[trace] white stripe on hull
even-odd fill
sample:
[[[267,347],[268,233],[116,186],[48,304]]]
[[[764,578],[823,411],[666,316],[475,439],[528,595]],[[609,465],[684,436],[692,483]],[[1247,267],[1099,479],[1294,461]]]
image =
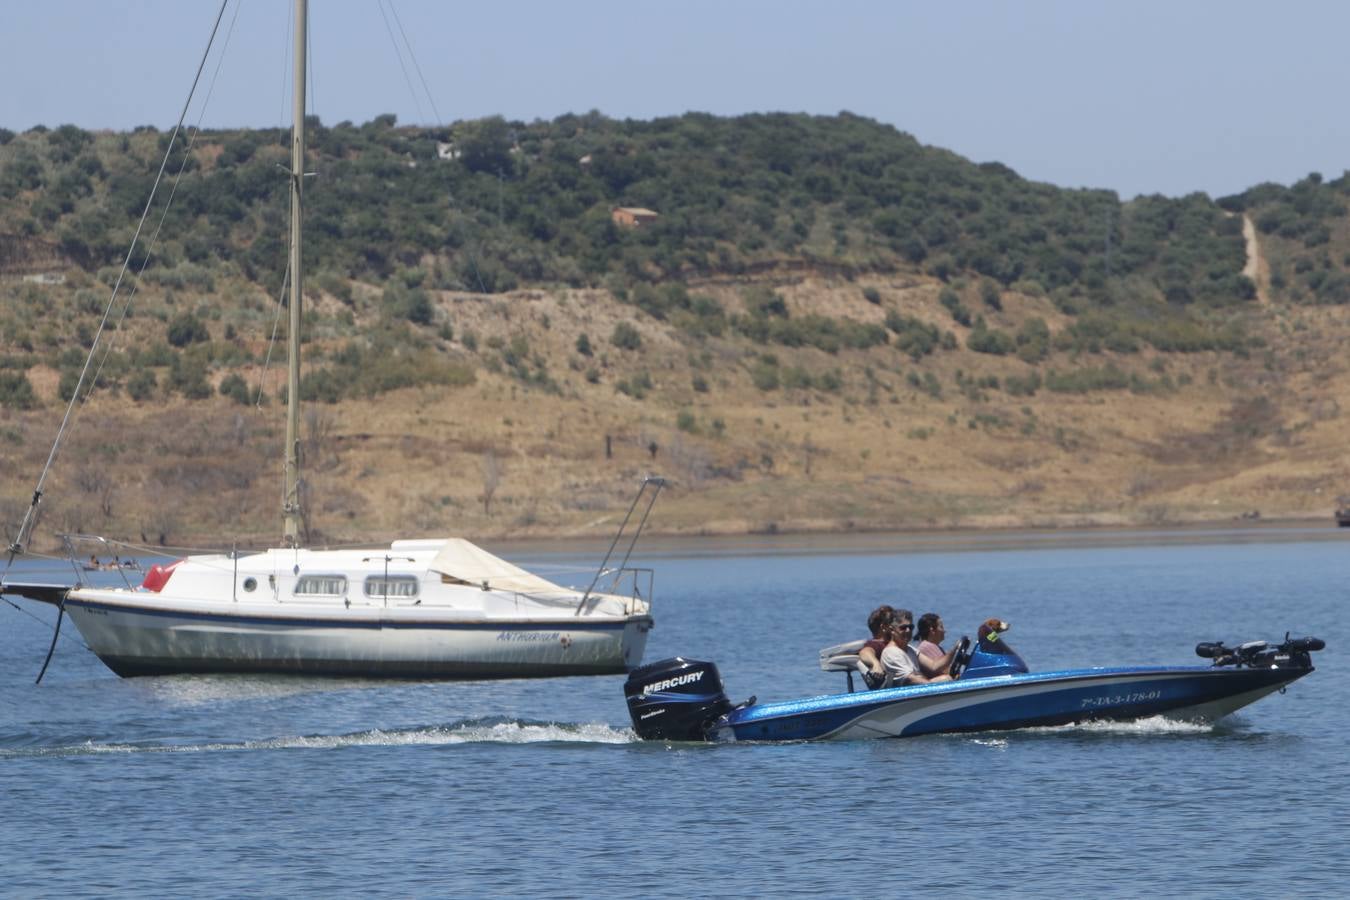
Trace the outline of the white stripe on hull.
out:
[[[1214,722],[1245,706],[1255,702],[1271,693],[1281,690],[1286,685],[1278,684],[1263,687],[1244,693],[1226,697],[1207,703],[1171,710],[1161,714],[1166,718],[1184,721],[1195,721]]]
[[[932,716],[993,702],[1004,702],[1044,694],[1064,691],[1068,686],[1064,683],[1046,682],[1006,688],[998,692],[996,701],[986,693],[976,692],[920,698],[874,710],[826,737],[826,739],[853,739],[903,736],[908,728]],[[1174,676],[1141,677],[1137,675],[1123,675],[1117,677],[1084,679],[1083,683],[1098,687],[1120,684],[1137,684],[1145,682],[1173,680]],[[1091,713],[1085,713],[1084,718],[1089,718]]]

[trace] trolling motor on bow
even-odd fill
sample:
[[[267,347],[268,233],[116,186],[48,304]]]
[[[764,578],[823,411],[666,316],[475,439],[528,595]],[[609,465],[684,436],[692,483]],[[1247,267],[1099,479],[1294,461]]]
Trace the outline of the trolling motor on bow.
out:
[[[1284,642],[1273,646],[1267,641],[1251,641],[1230,648],[1221,641],[1200,643],[1195,647],[1197,656],[1213,660],[1216,667],[1228,666],[1256,668],[1285,668],[1312,669],[1311,653],[1325,648],[1325,640],[1314,637],[1291,638],[1287,631]]]

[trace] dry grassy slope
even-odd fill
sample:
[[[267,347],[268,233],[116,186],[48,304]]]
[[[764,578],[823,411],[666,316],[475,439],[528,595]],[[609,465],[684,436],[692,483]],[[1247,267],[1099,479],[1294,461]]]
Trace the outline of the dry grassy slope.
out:
[[[1261,308],[1250,326],[1268,339],[1270,349],[1245,360],[1215,354],[1052,357],[1041,371],[1107,363],[1156,378],[1155,358],[1173,380],[1191,383],[1170,393],[1105,392],[1014,397],[996,390],[974,399],[956,389],[956,375],[1025,374],[1031,369],[1014,358],[942,350],[916,364],[890,346],[842,353],[757,347],[738,337],[696,342],[598,291],[531,291],[504,296],[440,295],[440,306],[457,333],[445,352],[476,364],[477,383],[456,389],[409,389],[366,401],[312,407],[306,417],[315,439],[307,463],[313,524],[323,540],[337,542],[452,533],[481,537],[609,534],[645,472],[671,479],[650,527],[668,533],[1130,524],[1231,519],[1256,510],[1264,517],[1327,517],[1350,478],[1344,450],[1350,443],[1350,385],[1340,353],[1350,324],[1345,310]],[[278,530],[280,409],[248,410],[225,399],[152,407],[101,394],[81,413],[49,483],[40,538],[60,530],[97,530],[133,539],[185,544],[272,540]],[[911,276],[853,281],[800,277],[774,283],[792,309],[880,322],[890,307],[963,334],[937,302],[938,284]],[[18,521],[59,421],[53,372],[29,373],[49,405],[31,413],[0,412],[0,446],[6,472],[0,502],[5,523]],[[764,351],[813,371],[840,369],[846,386],[840,392],[759,390],[750,382],[749,365]],[[489,338],[524,335],[561,388],[561,396],[487,370]],[[1042,298],[1007,295],[1001,312],[983,310],[991,325],[1011,329],[1033,314],[1060,328],[1064,319]],[[644,341],[640,351],[618,351],[607,340],[620,319],[635,323]],[[615,382],[646,370],[655,386],[641,402],[615,391]],[[695,285],[735,310],[744,284],[730,281]],[[944,389],[936,399],[908,385],[905,375],[933,371]],[[482,503],[491,458],[499,474],[490,511]],[[574,351],[582,331],[596,348],[593,360]],[[693,413],[694,433],[675,426],[680,411]],[[477,354],[457,342],[470,331],[478,338]],[[881,292],[880,306],[863,299],[864,286]],[[707,393],[692,389],[695,374],[708,380]],[[598,384],[584,377],[590,365],[600,371]]]

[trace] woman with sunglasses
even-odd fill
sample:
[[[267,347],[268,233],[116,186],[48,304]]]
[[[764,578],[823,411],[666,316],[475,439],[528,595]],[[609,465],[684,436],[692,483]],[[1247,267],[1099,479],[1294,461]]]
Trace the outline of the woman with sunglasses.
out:
[[[922,684],[953,680],[947,672],[951,663],[951,651],[938,660],[920,657],[910,644],[913,633],[913,615],[909,610],[897,609],[890,631],[891,641],[882,651],[881,660],[894,686],[906,684]]]

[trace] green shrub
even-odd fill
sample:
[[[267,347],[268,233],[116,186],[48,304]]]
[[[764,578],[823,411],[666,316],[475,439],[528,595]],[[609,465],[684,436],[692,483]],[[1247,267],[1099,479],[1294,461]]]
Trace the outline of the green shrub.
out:
[[[989,308],[996,311],[1002,311],[1001,293],[996,282],[987,279],[982,281],[980,290],[983,303]]]
[[[1027,377],[1011,375],[1004,377],[1004,388],[1011,396],[1033,396],[1042,385],[1042,379],[1038,372],[1033,371]]]
[[[168,324],[166,331],[167,340],[172,346],[182,348],[194,343],[210,341],[210,334],[205,324],[191,312],[182,312],[173,317]]]
[[[616,325],[610,338],[610,344],[622,350],[638,350],[642,345],[641,335],[633,325],[626,321],[620,321]]]
[[[301,399],[307,402],[337,403],[342,399],[348,384],[334,367],[308,369],[302,376],[300,391]],[[245,386],[241,396],[231,394],[237,401],[245,404],[249,402],[248,392]],[[225,385],[223,381],[220,389],[224,392]]]
[[[1131,376],[1111,364],[1105,367],[1089,367],[1062,373],[1051,370],[1045,379],[1045,387],[1050,391],[1062,393],[1086,393],[1099,390],[1123,390],[1131,387]]]
[[[782,369],[779,376],[781,385],[784,389],[810,389],[814,383],[811,373],[804,368],[793,366],[789,366]]]
[[[622,379],[616,383],[616,390],[635,399],[643,399],[654,386],[650,376],[646,371],[642,371],[627,379]]]
[[[1045,359],[1049,352],[1051,335],[1044,320],[1036,316],[1025,321],[1019,329],[1015,338],[1017,347],[1016,351],[1018,358],[1030,364],[1035,364]]]
[[[30,382],[25,372],[18,372],[0,371],[0,406],[15,409],[24,410],[36,408],[39,404]]]
[[[780,385],[779,367],[776,359],[770,356],[766,356],[756,360],[751,369],[751,380],[755,387],[762,391],[776,390]]]
[[[966,343],[967,348],[975,352],[996,355],[1006,355],[1012,353],[1016,348],[1016,342],[1012,336],[998,329],[989,329],[981,316],[977,321],[974,328],[967,337]]]
[[[180,393],[186,400],[201,400],[211,397],[214,393],[206,377],[206,368],[195,360],[179,356],[174,358],[170,368],[166,386],[169,390]]]
[[[940,342],[940,334],[938,329],[913,317],[903,315],[894,310],[889,310],[886,317],[886,327],[896,334],[896,346],[917,362],[920,358],[933,352]]]
[[[393,319],[402,319],[418,325],[430,325],[434,317],[434,308],[426,291],[417,286],[407,286],[405,282],[394,281],[387,286],[382,295],[381,307],[385,315]]]
[[[951,287],[946,287],[940,292],[939,301],[950,313],[954,321],[961,325],[969,327],[972,321],[972,317],[970,312],[961,301],[959,296]]]
[[[251,393],[247,383],[243,377],[236,373],[229,373],[221,382],[218,388],[220,394],[233,400],[242,405],[249,405],[252,401]],[[305,394],[302,386],[302,396]]]
[[[150,399],[158,386],[157,380],[154,372],[146,367],[136,371],[128,380],[126,384],[127,391],[132,400],[140,402]]]
[[[786,318],[789,314],[784,298],[766,286],[757,285],[742,290],[742,298],[748,311],[752,316]]]

